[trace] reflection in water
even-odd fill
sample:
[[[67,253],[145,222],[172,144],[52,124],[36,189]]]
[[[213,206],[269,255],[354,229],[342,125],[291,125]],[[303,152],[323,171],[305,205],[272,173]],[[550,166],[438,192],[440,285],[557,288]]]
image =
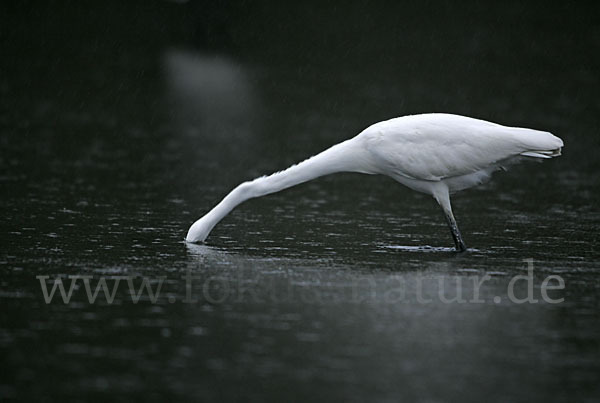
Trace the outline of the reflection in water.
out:
[[[220,260],[224,260],[233,255],[231,253],[219,248],[202,244],[196,244],[183,241],[188,253],[195,261],[199,261],[205,263],[210,263],[210,261]]]
[[[427,245],[421,246],[416,246],[394,245],[382,245],[381,248],[393,249],[410,252],[456,252],[455,248],[443,247],[436,247]],[[469,252],[478,252],[479,250],[470,247]]]
[[[545,307],[536,308],[536,316],[530,316],[532,307],[517,308],[501,301],[495,303],[491,296],[506,297],[507,278],[500,272],[476,291],[484,300],[479,303],[465,303],[459,299],[472,300],[476,295],[475,287],[484,273],[477,270],[462,270],[460,262],[452,261],[421,262],[419,269],[392,273],[381,271],[361,270],[355,266],[330,265],[326,262],[261,258],[225,253],[212,247],[189,245],[190,261],[201,262],[194,272],[199,283],[195,285],[194,295],[212,292],[207,299],[219,300],[211,316],[197,311],[198,316],[210,321],[210,340],[222,337],[221,351],[201,355],[197,346],[189,347],[205,360],[203,365],[221,376],[232,377],[237,381],[248,378],[258,381],[267,375],[269,379],[307,384],[324,382],[334,387],[320,393],[332,397],[348,396],[345,392],[368,379],[369,384],[387,390],[390,398],[399,394],[412,400],[427,397],[432,400],[443,399],[433,390],[426,390],[426,385],[461,382],[462,376],[477,374],[478,381],[472,388],[484,390],[499,379],[504,385],[521,382],[511,369],[516,359],[522,369],[538,371],[544,360],[528,348],[519,335],[543,327],[552,327],[552,310]],[[461,390],[445,389],[445,398],[460,399]],[[494,367],[494,377],[488,377],[485,370]],[[506,356],[506,349],[516,351],[515,356]]]
[[[248,73],[243,65],[227,55],[171,48],[165,51],[162,57],[169,100],[172,111],[182,129],[187,133],[206,138],[223,136],[220,141],[230,141],[237,136],[240,127],[249,126],[256,112],[257,102]]]

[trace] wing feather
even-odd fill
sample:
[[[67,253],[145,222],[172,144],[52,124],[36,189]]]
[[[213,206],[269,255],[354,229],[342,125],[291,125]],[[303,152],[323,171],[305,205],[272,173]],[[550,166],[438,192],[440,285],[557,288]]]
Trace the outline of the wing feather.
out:
[[[366,129],[360,134],[367,148],[382,170],[383,174],[400,175],[412,179],[434,181],[469,174],[489,168],[502,161],[521,154],[547,157],[547,153],[538,151],[543,149],[553,150],[562,146],[562,141],[549,133],[528,129],[508,127],[485,121],[456,115],[442,114],[425,114],[401,117],[378,123]]]

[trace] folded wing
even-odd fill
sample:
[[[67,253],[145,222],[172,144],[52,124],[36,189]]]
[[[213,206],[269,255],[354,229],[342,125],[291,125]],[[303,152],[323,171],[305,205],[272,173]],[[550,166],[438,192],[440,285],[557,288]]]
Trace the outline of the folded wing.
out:
[[[366,129],[359,136],[382,170],[383,174],[400,175],[411,179],[437,181],[447,178],[465,175],[487,169],[508,159],[519,156],[542,158],[549,158],[559,155],[563,143],[561,139],[547,132],[529,129],[508,127],[481,120],[454,115],[442,114],[424,114],[393,119],[376,124]]]

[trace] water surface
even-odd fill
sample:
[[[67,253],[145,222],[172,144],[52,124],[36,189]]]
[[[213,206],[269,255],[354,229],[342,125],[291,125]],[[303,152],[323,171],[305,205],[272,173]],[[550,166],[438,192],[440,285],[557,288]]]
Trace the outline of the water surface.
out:
[[[196,400],[495,401],[593,401],[599,398],[598,245],[600,184],[597,173],[600,32],[592,11],[570,6],[503,5],[466,7],[407,5],[380,9],[359,1],[343,7],[240,5],[206,10],[207,4],[135,3],[90,6],[33,2],[29,8],[3,5],[0,92],[2,220],[0,267],[0,349],[4,367],[0,396],[29,400]],[[456,195],[452,204],[470,252],[456,255],[441,210],[430,197],[405,189],[388,178],[346,174],[327,177],[240,206],[214,229],[206,245],[189,245],[182,242],[189,225],[240,182],[287,167],[353,135],[375,121],[406,114],[432,111],[449,112],[551,131],[566,140],[562,158],[517,166],[482,187]],[[68,276],[91,276],[92,288],[103,277],[111,288],[120,279],[111,304],[101,294],[90,304],[80,277],[68,305],[57,294],[49,304],[44,299],[39,277],[71,284]],[[506,293],[513,276],[527,274],[525,259],[533,259],[535,303],[513,304]],[[565,301],[553,304],[541,299],[541,283],[551,274],[563,278],[565,289],[548,291],[551,298]],[[146,279],[154,291],[161,284],[155,303],[145,291],[134,304],[127,279],[137,291]],[[514,288],[518,298],[527,294],[527,283],[520,280]],[[476,282],[487,275],[474,303]],[[456,299],[458,286],[467,302]]]

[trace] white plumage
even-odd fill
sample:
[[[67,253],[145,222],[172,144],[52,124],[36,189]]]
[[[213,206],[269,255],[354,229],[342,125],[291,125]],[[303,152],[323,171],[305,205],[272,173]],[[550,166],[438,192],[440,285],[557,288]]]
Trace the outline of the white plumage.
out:
[[[191,226],[186,237],[187,242],[203,242],[214,226],[236,206],[246,200],[276,192],[318,177],[338,172],[354,172],[386,175],[415,190],[432,195],[444,210],[457,250],[461,251],[466,249],[452,213],[449,194],[486,182],[495,170],[521,157],[548,158],[558,156],[563,146],[562,140],[548,132],[504,126],[482,120],[451,114],[434,113],[400,117],[374,124],[353,138],[333,146],[325,151],[283,171],[243,183],[230,192],[217,206]]]

